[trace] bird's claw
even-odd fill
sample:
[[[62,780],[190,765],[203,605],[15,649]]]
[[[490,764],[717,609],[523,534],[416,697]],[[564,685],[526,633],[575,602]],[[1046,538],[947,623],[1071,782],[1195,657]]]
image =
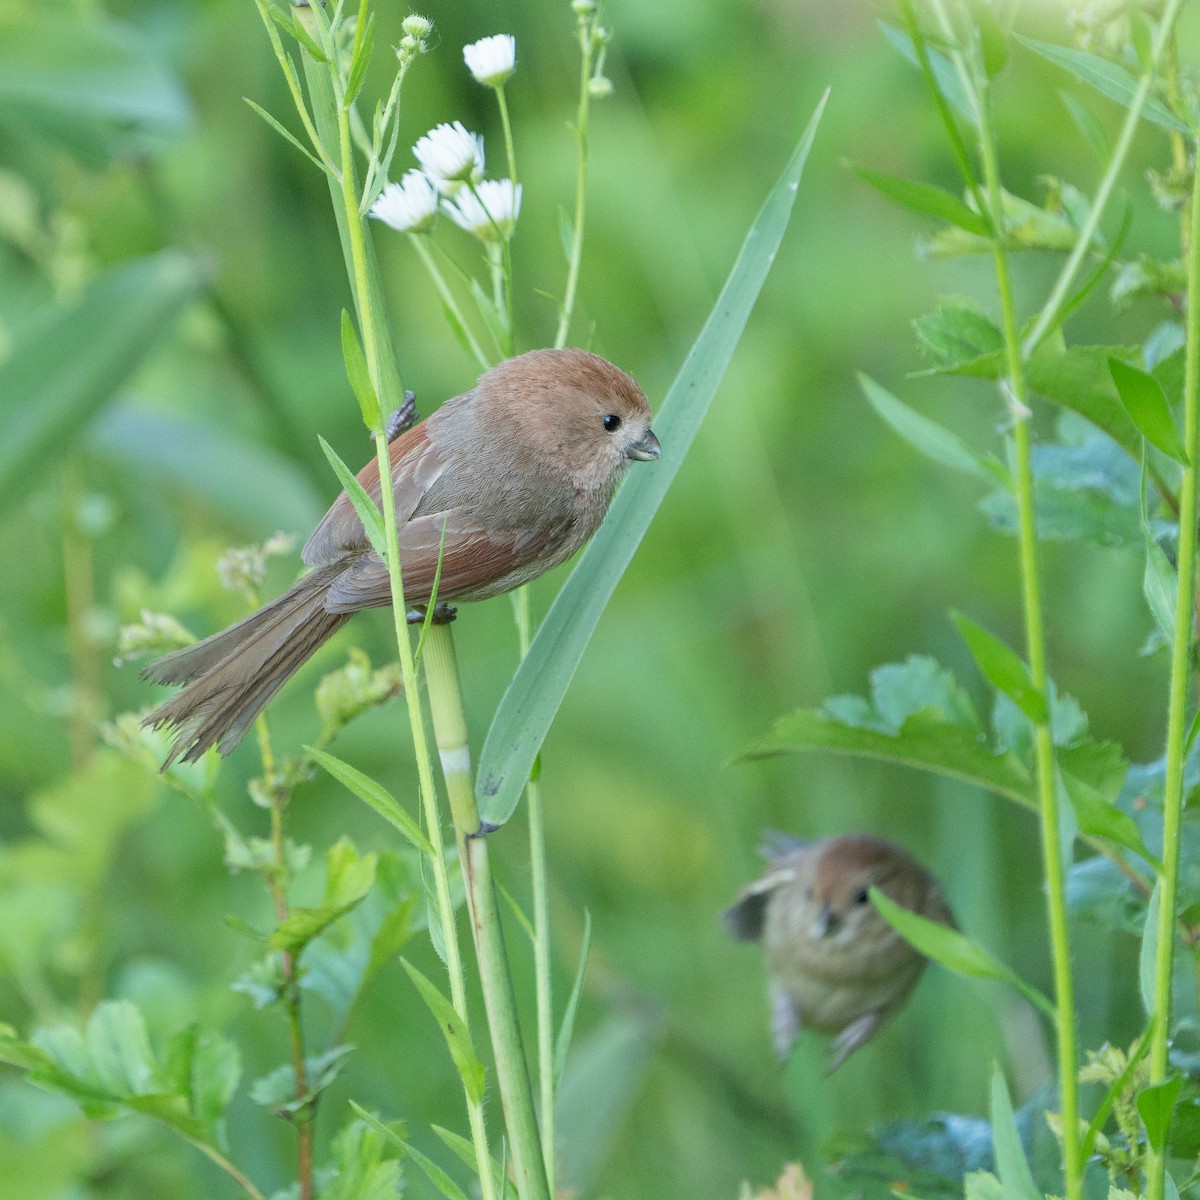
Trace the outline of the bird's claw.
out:
[[[417,421],[419,416],[416,406],[416,394],[411,391],[406,391],[404,403],[397,408],[389,415],[385,427],[386,438],[389,443],[401,433],[412,427]]]
[[[457,607],[442,603],[436,603],[433,609],[431,621],[432,624],[448,624],[455,620],[457,615]],[[427,609],[413,607],[406,612],[407,624],[423,624],[427,614]]]

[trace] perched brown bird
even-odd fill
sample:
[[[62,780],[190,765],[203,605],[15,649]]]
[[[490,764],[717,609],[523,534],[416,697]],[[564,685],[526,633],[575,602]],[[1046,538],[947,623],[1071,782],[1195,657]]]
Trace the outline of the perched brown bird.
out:
[[[473,390],[450,400],[426,420],[398,436],[389,446],[405,602],[419,608],[428,603],[442,548],[437,601],[485,599],[517,587],[568,559],[597,530],[629,461],[659,459],[661,447],[650,427],[651,411],[634,379],[595,354],[570,349],[533,351],[503,362],[483,375]],[[372,549],[352,504],[343,491],[319,523],[302,551],[303,562],[312,569],[287,592],[229,629],[150,663],[142,676],[159,684],[187,683],[185,690],[150,713],[142,724],[172,726],[178,734],[166,763],[197,760],[211,744],[228,754],[280,686],[356,611],[392,603],[387,568]],[[377,504],[381,495],[377,462],[372,459],[357,477]]]
[[[954,918],[935,879],[904,848],[872,835],[849,834],[822,840],[774,839],[763,851],[769,862],[767,874],[746,888],[724,917],[735,938],[763,942],[775,1043],[780,1058],[786,1058],[796,1034],[804,1027],[833,1037],[833,1055],[827,1072],[837,1069],[853,1051],[870,1039],[904,1005],[928,961],[894,931],[870,902],[868,891],[873,885],[898,904],[930,920],[953,927]]]

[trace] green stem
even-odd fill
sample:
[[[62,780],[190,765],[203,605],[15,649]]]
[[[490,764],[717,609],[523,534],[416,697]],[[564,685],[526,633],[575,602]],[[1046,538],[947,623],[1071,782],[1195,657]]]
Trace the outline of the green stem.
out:
[[[463,335],[471,352],[484,370],[488,369],[492,364],[468,325],[453,293],[449,287],[429,248],[424,234],[411,234],[410,240],[441,298],[443,303]]]
[[[518,181],[516,169],[515,146],[507,103],[503,86],[495,88],[501,119],[508,166],[509,177],[515,187]]]
[[[994,258],[1002,316],[1016,464],[1015,490],[1018,513],[1019,557],[1027,655],[1032,683],[1045,705],[1045,717],[1034,724],[1034,750],[1057,1017],[1057,1041],[1064,1166],[1064,1200],[1081,1200],[1083,1168],[1080,1139],[1076,1017],[1065,881],[1064,848],[1062,840],[1057,774],[1051,724],[1050,695],[1040,584],[1040,573],[1031,449],[1030,412],[1005,239],[1006,233],[997,157],[984,86],[977,89],[981,116],[980,145],[984,181],[995,231]]]
[[[1171,1028],[1171,993],[1175,946],[1175,929],[1184,791],[1188,689],[1194,625],[1196,550],[1198,424],[1200,420],[1200,220],[1200,153],[1197,157],[1191,199],[1187,285],[1188,293],[1184,396],[1184,441],[1186,456],[1180,488],[1179,536],[1177,593],[1170,680],[1165,781],[1162,868],[1160,877],[1154,988],[1154,1031],[1150,1050],[1149,1081],[1152,1086],[1166,1081],[1169,1066],[1168,1053]],[[1162,1200],[1165,1187],[1166,1155],[1147,1149],[1148,1200]]]
[[[239,1168],[215,1147],[208,1143],[184,1134],[184,1139],[194,1146],[217,1166],[231,1177],[251,1200],[267,1200],[265,1194],[258,1189]]]
[[[586,208],[586,187],[588,164],[588,140],[587,135],[590,97],[589,86],[593,62],[592,22],[586,17],[580,16],[577,26],[581,55],[580,91],[575,129],[577,144],[577,176],[572,238],[564,296],[554,343],[556,349],[565,346],[573,314],[581,266]]]
[[[1022,345],[1022,355],[1027,358],[1051,329],[1085,256],[1090,250],[1094,236],[1118,175],[1124,164],[1159,62],[1172,33],[1183,0],[1167,0],[1163,15],[1152,42],[1150,56],[1132,97],[1113,152],[1072,251],[1036,321]]]
[[[488,840],[481,829],[474,791],[466,724],[450,623],[434,623],[428,633],[423,658],[433,724],[462,861],[499,1088],[520,1200],[551,1200],[534,1106],[532,1090],[489,860]]]

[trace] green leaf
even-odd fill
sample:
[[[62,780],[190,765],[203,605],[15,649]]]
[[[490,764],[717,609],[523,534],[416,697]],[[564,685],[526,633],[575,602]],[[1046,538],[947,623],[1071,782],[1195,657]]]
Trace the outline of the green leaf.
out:
[[[341,319],[341,338],[343,354],[349,381],[358,400],[365,424],[372,434],[382,431],[385,425],[381,405],[371,379],[368,367],[352,321],[347,311],[343,308]]]
[[[1036,724],[1045,724],[1049,718],[1045,696],[1035,687],[1025,663],[1007,644],[989,631],[957,612],[952,614],[953,620],[983,674],[994,687],[1008,696]]]
[[[1186,451],[1176,428],[1163,388],[1155,377],[1117,358],[1109,358],[1109,367],[1121,401],[1133,422],[1146,439],[1159,450],[1182,464],[1187,465]]]
[[[858,379],[868,401],[881,418],[901,437],[921,453],[942,465],[982,478],[996,480],[998,474],[1002,477],[1001,482],[1007,482],[1007,473],[998,464],[984,459],[968,448],[956,435],[909,407],[865,374],[859,373]]]
[[[963,88],[962,82],[952,62],[940,51],[928,47],[927,52],[937,89],[949,104],[971,125],[975,124],[976,116]],[[886,37],[912,65],[920,67],[919,59],[911,38],[906,32],[881,21],[880,27]]]
[[[1122,1098],[1138,1066],[1149,1051],[1152,1039],[1154,1023],[1152,1018],[1136,1045],[1129,1054],[1124,1067],[1108,1088],[1102,1101],[1097,1107],[1089,1125],[1081,1146],[1081,1157],[1085,1161],[1090,1157],[1097,1137],[1104,1127],[1109,1115],[1117,1101]]]
[[[326,884],[323,904],[315,907],[294,907],[288,916],[271,935],[268,944],[271,949],[297,954],[320,933],[355,907],[364,899],[374,882],[377,860],[375,852],[360,856],[350,839],[342,838],[327,851]]]
[[[851,164],[853,172],[894,203],[911,211],[945,221],[980,237],[990,237],[991,228],[984,218],[948,191],[931,184],[908,180],[878,172],[859,165]]]
[[[244,98],[246,104],[276,132],[308,158],[320,169],[325,172],[327,168],[318,157],[284,126],[281,122],[265,109],[249,98]]]
[[[590,910],[584,909],[584,926],[577,969],[555,1044],[553,1064],[553,1080],[556,1088],[563,1075],[574,1030],[578,1004],[582,991],[590,948],[591,928]]]
[[[317,63],[328,63],[328,58],[300,21],[289,8],[286,13],[271,3],[260,7],[283,31],[297,40]]]
[[[316,762],[393,826],[422,854],[433,856],[432,845],[416,821],[382,785],[356,768],[327,752],[307,745],[304,749]]]
[[[456,1156],[472,1171],[478,1171],[478,1163],[473,1145],[469,1140],[442,1127],[435,1124],[430,1128]],[[497,1195],[504,1196],[506,1200],[510,1197],[516,1200],[516,1189],[505,1174],[502,1165],[492,1158],[491,1163],[495,1188]]]
[[[873,904],[888,923],[919,953],[958,974],[1003,982],[1015,988],[1033,1004],[1052,1017],[1056,1016],[1054,1008],[1048,999],[984,949],[957,930],[918,915],[899,905],[873,886],[869,894]]]
[[[1146,848],[1137,826],[1130,816],[1108,800],[1097,790],[1078,778],[1064,771],[1061,775],[1064,787],[1075,814],[1080,832],[1086,836],[1099,837],[1129,850],[1143,858],[1157,870],[1161,868],[1161,864]]]
[[[199,291],[204,274],[197,259],[170,251],[110,269],[89,285],[75,302],[55,306],[35,320],[0,367],[0,424],[5,430],[0,442],[0,511],[24,500],[28,493],[28,480],[48,470],[87,432],[89,422],[172,328],[176,319]]]
[[[943,298],[933,312],[925,314],[915,321],[914,327],[920,347],[939,372],[951,371],[961,374],[978,374],[989,378],[996,377],[1003,369],[1003,335],[995,323],[972,302],[954,298]]]
[[[1045,1200],[1035,1183],[1018,1132],[1006,1082],[999,1066],[994,1065],[991,1084],[991,1116],[996,1170],[1003,1187],[1004,1200]]]
[[[1176,571],[1160,546],[1147,529],[1144,541],[1146,558],[1143,576],[1143,590],[1148,606],[1157,626],[1169,644],[1174,638],[1177,594],[1178,588]]]
[[[249,1092],[250,1098],[256,1103],[282,1115],[294,1114],[309,1106],[315,1098],[337,1079],[355,1048],[341,1043],[322,1053],[305,1059],[305,1074],[308,1086],[307,1091],[298,1095],[294,1068],[291,1063],[285,1064],[255,1081]]]
[[[203,1030],[195,1023],[174,1034],[164,1053],[162,1074],[170,1091],[186,1098],[188,1110],[208,1131],[216,1131],[241,1079],[240,1053],[234,1043],[218,1032]]]
[[[348,75],[343,103],[347,108],[354,103],[362,87],[373,48],[375,24],[375,12],[371,10],[364,30],[357,39],[350,70]]]
[[[386,1126],[354,1101],[350,1101],[351,1108],[366,1125],[381,1133],[401,1149],[415,1162],[439,1191],[450,1200],[469,1200],[466,1194],[437,1164],[417,1150],[393,1129]]]
[[[1162,1083],[1145,1087],[1138,1093],[1136,1103],[1145,1128],[1148,1142],[1156,1154],[1161,1154],[1166,1144],[1172,1117],[1182,1084],[1182,1077],[1176,1073]]]
[[[477,1104],[483,1098],[485,1086],[485,1072],[474,1048],[469,1030],[450,1002],[435,985],[410,963],[402,958],[402,964],[419,991],[440,1026],[468,1097]]]
[[[483,747],[476,785],[481,818],[494,825],[502,825],[514,811],[542,744],[601,614],[680,466],[725,373],[789,222],[800,178],[824,108],[823,97],[782,176],[755,221],[714,308],[673,383],[654,423],[665,449],[663,461],[633,471],[614,500],[606,518],[551,607],[499,705]]]
[[[90,1064],[89,1075],[103,1090],[116,1097],[146,1094],[159,1088],[158,1071],[150,1045],[144,1019],[139,1009],[130,1001],[105,1001],[99,1005],[89,1019],[86,1031],[86,1047]]]
[[[360,519],[372,548],[381,559],[386,562],[386,539],[382,514],[376,504],[354,475],[323,437],[319,437],[321,447]]]
[[[394,1200],[400,1194],[401,1164],[395,1157],[388,1157],[387,1152],[394,1144],[391,1138],[372,1125],[362,1120],[353,1120],[333,1140],[334,1167],[331,1181],[320,1191],[320,1200]]]
[[[1022,43],[1049,61],[1065,69],[1109,98],[1128,108],[1138,87],[1138,79],[1123,67],[1085,51],[1017,35]],[[1163,104],[1148,94],[1140,114],[1143,118],[1168,130],[1190,135],[1191,131],[1186,124],[1176,119]]]

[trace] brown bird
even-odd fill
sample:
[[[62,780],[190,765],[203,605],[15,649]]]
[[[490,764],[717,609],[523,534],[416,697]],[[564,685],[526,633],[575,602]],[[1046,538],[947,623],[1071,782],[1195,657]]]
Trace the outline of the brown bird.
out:
[[[870,902],[868,891],[873,885],[898,904],[930,920],[954,927],[955,921],[936,880],[905,849],[873,835],[849,834],[816,841],[777,837],[763,851],[769,862],[767,874],[746,888],[724,917],[735,938],[763,942],[776,1051],[783,1060],[801,1027],[833,1036],[833,1055],[826,1073],[833,1072],[902,1008],[928,962],[893,930]]]
[[[629,461],[658,459],[661,455],[645,396],[632,378],[602,358],[580,349],[530,351],[487,370],[473,390],[455,398],[391,442],[390,455],[405,602],[418,608],[428,604],[441,551],[437,601],[486,599],[517,587],[568,559],[597,530]],[[343,491],[320,521],[301,553],[311,571],[277,599],[226,630],[150,663],[142,676],[158,684],[188,683],[188,687],[144,718],[143,725],[173,727],[177,736],[166,762],[197,760],[210,745],[228,754],[281,685],[356,611],[392,603],[387,568],[371,547],[353,505]],[[381,493],[376,459],[359,471],[358,480],[378,504]]]

